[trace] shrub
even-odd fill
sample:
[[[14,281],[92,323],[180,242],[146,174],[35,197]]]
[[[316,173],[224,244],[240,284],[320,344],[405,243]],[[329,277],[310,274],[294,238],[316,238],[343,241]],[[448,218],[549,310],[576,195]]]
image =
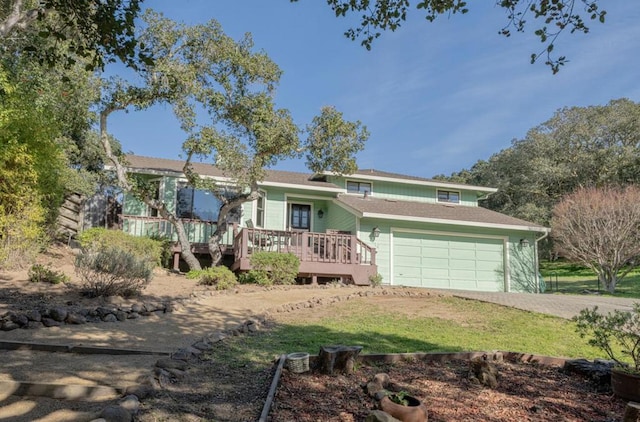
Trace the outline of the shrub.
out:
[[[572,319],[576,324],[576,329],[581,338],[588,337],[588,344],[599,349],[620,366],[625,366],[625,361],[631,360],[633,364],[632,369],[636,374],[640,373],[640,303],[634,303],[631,311],[615,310],[611,313],[604,315],[598,312],[598,307],[582,309],[579,315]]]
[[[300,262],[297,256],[290,253],[268,252],[255,252],[250,258],[250,262],[254,270],[266,273],[272,284],[295,284],[299,270]]]
[[[238,281],[234,273],[224,266],[219,266],[215,267],[211,267],[200,270],[192,270],[187,273],[187,278],[192,279],[199,279],[198,284],[210,286],[215,286],[216,290],[224,290],[229,289],[236,285]]]
[[[82,280],[81,288],[89,297],[110,296],[114,295],[128,297],[138,295],[150,281],[152,276],[153,265],[147,260],[141,258],[128,251],[112,247],[108,247],[81,253],[77,256],[75,262],[76,272]]]
[[[242,284],[257,284],[263,286],[270,286],[273,284],[271,279],[266,271],[258,270],[251,270],[247,272],[241,273],[238,277],[238,281]]]
[[[92,228],[81,233],[78,237],[81,247],[85,251],[93,251],[108,248],[116,248],[129,253],[140,259],[150,262],[154,265],[162,265],[165,245],[163,245],[164,241],[157,238],[143,237],[139,237],[131,235],[119,230],[110,230],[103,228]]]
[[[69,277],[60,271],[56,271],[46,266],[39,264],[34,264],[29,270],[28,275],[30,282],[45,282],[55,284],[65,283],[69,281]]]
[[[380,286],[382,284],[383,278],[381,274],[379,273],[374,274],[376,275],[371,275],[369,278],[369,279],[371,286],[376,287]]]

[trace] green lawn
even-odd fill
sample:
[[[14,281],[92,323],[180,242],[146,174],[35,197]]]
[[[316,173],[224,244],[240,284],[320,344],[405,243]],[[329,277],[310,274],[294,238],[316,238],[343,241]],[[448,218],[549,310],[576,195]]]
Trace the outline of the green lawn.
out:
[[[365,346],[362,353],[430,352],[486,351],[497,350],[521,352],[553,356],[594,358],[604,357],[577,335],[573,322],[545,315],[532,313],[485,303],[448,297],[428,300],[439,300],[455,318],[415,318],[359,300],[353,300],[332,305],[330,316],[315,318],[311,312],[296,314],[296,318],[254,335],[235,337],[221,343],[215,354],[217,359],[233,365],[263,364],[284,353],[307,352],[316,355],[321,345],[340,344]]]
[[[604,294],[609,294],[602,285],[599,285],[597,277],[592,271],[584,267],[561,260],[551,262],[543,260],[540,264],[540,271],[545,281],[548,293],[582,294],[585,290],[594,291],[598,291]],[[640,269],[636,269],[631,272],[619,282],[616,288],[615,296],[620,297],[640,298]]]

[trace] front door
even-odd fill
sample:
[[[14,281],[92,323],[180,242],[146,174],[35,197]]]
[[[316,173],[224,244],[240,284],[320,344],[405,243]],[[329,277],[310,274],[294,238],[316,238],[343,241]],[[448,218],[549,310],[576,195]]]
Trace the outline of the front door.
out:
[[[311,217],[311,205],[305,204],[291,204],[289,212],[290,215],[289,222],[290,229],[295,230],[299,230],[310,231]]]

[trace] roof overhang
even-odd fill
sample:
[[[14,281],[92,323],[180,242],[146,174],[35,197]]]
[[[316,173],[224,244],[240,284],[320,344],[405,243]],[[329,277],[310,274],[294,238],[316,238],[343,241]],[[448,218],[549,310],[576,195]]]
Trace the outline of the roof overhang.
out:
[[[363,212],[352,207],[336,199],[332,202],[351,213],[357,217],[362,218],[370,218],[387,220],[424,223],[453,225],[469,227],[488,228],[541,233],[549,234],[551,229],[539,226],[529,226],[509,224],[505,224],[458,220],[433,218],[377,213]]]

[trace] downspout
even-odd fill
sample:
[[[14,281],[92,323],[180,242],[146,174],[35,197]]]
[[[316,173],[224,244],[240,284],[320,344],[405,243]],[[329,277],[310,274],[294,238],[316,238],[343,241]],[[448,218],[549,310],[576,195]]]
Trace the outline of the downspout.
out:
[[[534,262],[536,282],[536,293],[540,293],[539,271],[538,242],[544,239],[549,235],[549,231],[545,231],[543,235],[539,238],[536,238],[534,242]]]

